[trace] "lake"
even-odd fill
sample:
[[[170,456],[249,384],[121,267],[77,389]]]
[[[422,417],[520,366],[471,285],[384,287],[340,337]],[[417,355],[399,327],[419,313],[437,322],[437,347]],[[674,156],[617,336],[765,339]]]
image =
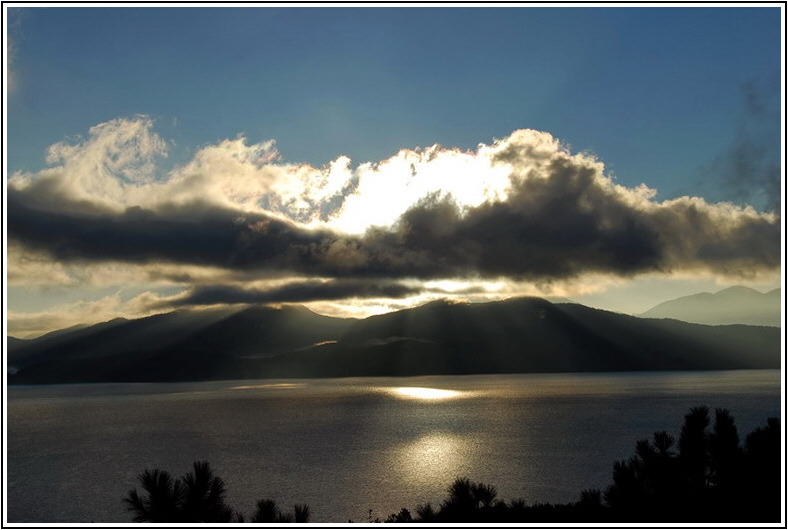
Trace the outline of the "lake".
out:
[[[779,371],[671,372],[445,376],[308,380],[254,380],[188,383],[133,383],[7,387],[7,514],[9,522],[131,522],[121,500],[130,488],[137,487],[136,475],[146,468],[161,467],[180,477],[195,460],[207,460],[227,485],[229,504],[250,515],[258,498],[271,498],[289,510],[295,502],[310,504],[313,522],[367,522],[369,516],[383,518],[405,506],[412,511],[420,502],[440,503],[450,482],[460,476],[495,485],[502,499],[524,498],[527,503],[576,501],[583,488],[603,488],[611,482],[613,461],[633,455],[635,441],[663,429],[677,437],[685,414],[692,406],[726,407],[734,414],[741,438],[772,416],[781,417],[781,376]]]

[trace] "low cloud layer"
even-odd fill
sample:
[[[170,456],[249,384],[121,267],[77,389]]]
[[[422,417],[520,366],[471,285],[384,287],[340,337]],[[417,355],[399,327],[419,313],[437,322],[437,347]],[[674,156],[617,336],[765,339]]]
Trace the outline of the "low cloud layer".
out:
[[[375,298],[400,299],[421,293],[421,288],[394,282],[388,283],[352,280],[334,280],[332,281],[316,281],[296,282],[269,289],[249,289],[234,285],[220,285],[196,287],[181,295],[160,301],[157,305],[164,308],[181,306],[227,304],[261,304],[343,300],[351,298]]]
[[[780,268],[780,224],[777,215],[689,196],[658,203],[649,187],[625,188],[605,175],[603,164],[589,155],[569,153],[550,134],[524,129],[470,152],[440,148],[404,150],[391,159],[354,168],[344,156],[324,168],[282,163],[272,141],[249,145],[241,137],[201,149],[189,163],[162,175],[156,160],[166,155],[167,144],[154,133],[148,117],[108,122],[92,128],[89,137],[72,144],[58,144],[49,150],[50,167],[36,174],[13,174],[7,189],[8,236],[15,252],[30,251],[71,267],[108,262],[138,267],[179,266],[236,272],[255,278],[302,277],[300,287],[250,292],[240,284],[193,288],[178,303],[188,304],[330,300],[344,297],[399,298],[413,293],[399,281],[463,278],[548,282],[596,274],[629,277],[644,273],[701,272],[740,278]],[[327,284],[309,278],[335,279]]]

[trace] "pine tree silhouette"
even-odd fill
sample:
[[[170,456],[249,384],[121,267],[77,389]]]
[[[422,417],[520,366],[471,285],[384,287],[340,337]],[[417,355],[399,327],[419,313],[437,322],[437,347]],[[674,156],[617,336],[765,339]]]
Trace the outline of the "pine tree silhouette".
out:
[[[134,514],[133,518],[134,522],[158,522],[162,523],[181,522],[181,508],[184,492],[179,480],[174,480],[168,472],[157,469],[143,471],[137,476],[146,495],[141,497],[136,489],[130,490],[124,501],[127,505],[127,509]]]
[[[138,477],[144,494],[140,495],[135,487],[123,499],[129,511],[133,513],[133,522],[172,523],[216,523],[245,522],[245,518],[242,513],[234,511],[225,501],[226,486],[223,480],[214,474],[208,462],[201,461],[193,463],[193,470],[179,479],[173,479],[168,472],[157,469],[143,471]],[[273,500],[263,499],[257,502],[254,514],[250,522],[257,523],[308,523],[310,516],[310,510],[308,504],[295,505],[293,514],[280,511]]]

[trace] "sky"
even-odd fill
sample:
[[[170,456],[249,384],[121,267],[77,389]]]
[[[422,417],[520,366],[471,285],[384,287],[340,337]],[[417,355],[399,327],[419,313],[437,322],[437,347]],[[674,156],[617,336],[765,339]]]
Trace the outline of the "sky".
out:
[[[442,299],[481,301],[524,295],[565,298],[609,310],[636,313],[678,296],[743,284],[764,291],[781,286],[783,41],[781,6],[508,7],[45,7],[5,4],[5,245],[7,332],[25,338],[72,325],[181,309],[245,303],[302,303],[323,314],[363,316]]]

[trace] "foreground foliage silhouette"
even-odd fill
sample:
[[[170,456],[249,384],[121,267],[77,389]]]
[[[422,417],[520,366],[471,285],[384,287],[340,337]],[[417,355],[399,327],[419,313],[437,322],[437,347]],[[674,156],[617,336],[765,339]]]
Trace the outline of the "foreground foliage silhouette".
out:
[[[686,414],[678,441],[665,431],[655,432],[652,440],[644,439],[636,442],[634,456],[614,464],[612,482],[605,490],[584,490],[576,502],[564,504],[540,503],[529,505],[521,498],[507,503],[497,498],[495,486],[458,478],[448,487],[448,497],[435,508],[429,503],[416,506],[415,514],[404,508],[384,521],[391,523],[428,523],[617,522],[771,522],[780,520],[781,496],[781,436],[779,420],[772,418],[748,435],[742,447],[733,417],[724,409],[716,409],[712,429],[709,408],[696,406]],[[137,522],[246,522],[244,515],[225,503],[225,483],[214,475],[207,462],[195,462],[191,472],[178,479],[159,469],[143,471],[138,477],[145,494],[141,496],[136,489],[130,490],[124,501]],[[307,505],[295,505],[293,513],[281,512],[273,500],[260,499],[249,522],[255,523],[307,523],[311,512]]]
[[[448,497],[435,509],[430,503],[417,506],[415,515],[405,508],[387,518],[386,522],[399,523],[414,522],[435,523],[452,522],[621,522],[760,522],[780,520],[781,466],[779,419],[770,418],[765,426],[757,429],[747,436],[743,447],[739,445],[739,437],[733,418],[726,409],[715,410],[713,427],[709,432],[711,422],[708,407],[695,407],[686,415],[677,446],[675,438],[664,431],[654,433],[652,442],[647,439],[636,441],[635,455],[625,461],[615,462],[613,470],[613,482],[603,493],[599,490],[584,490],[577,502],[565,504],[535,504],[528,506],[522,498],[508,503],[498,499],[494,486],[471,482],[466,478],[457,479],[448,489]]]
[[[222,479],[214,475],[208,463],[203,461],[193,463],[193,471],[186,474],[180,479],[175,479],[166,471],[156,469],[143,471],[138,477],[141,486],[146,494],[140,495],[135,487],[123,499],[129,511],[133,513],[133,522],[182,523],[192,522],[215,523],[246,522],[243,514],[235,510],[225,502],[226,487]],[[280,511],[274,500],[262,499],[257,502],[255,511],[249,522],[256,523],[305,523],[309,521],[310,511],[308,505],[295,505],[293,514]]]

